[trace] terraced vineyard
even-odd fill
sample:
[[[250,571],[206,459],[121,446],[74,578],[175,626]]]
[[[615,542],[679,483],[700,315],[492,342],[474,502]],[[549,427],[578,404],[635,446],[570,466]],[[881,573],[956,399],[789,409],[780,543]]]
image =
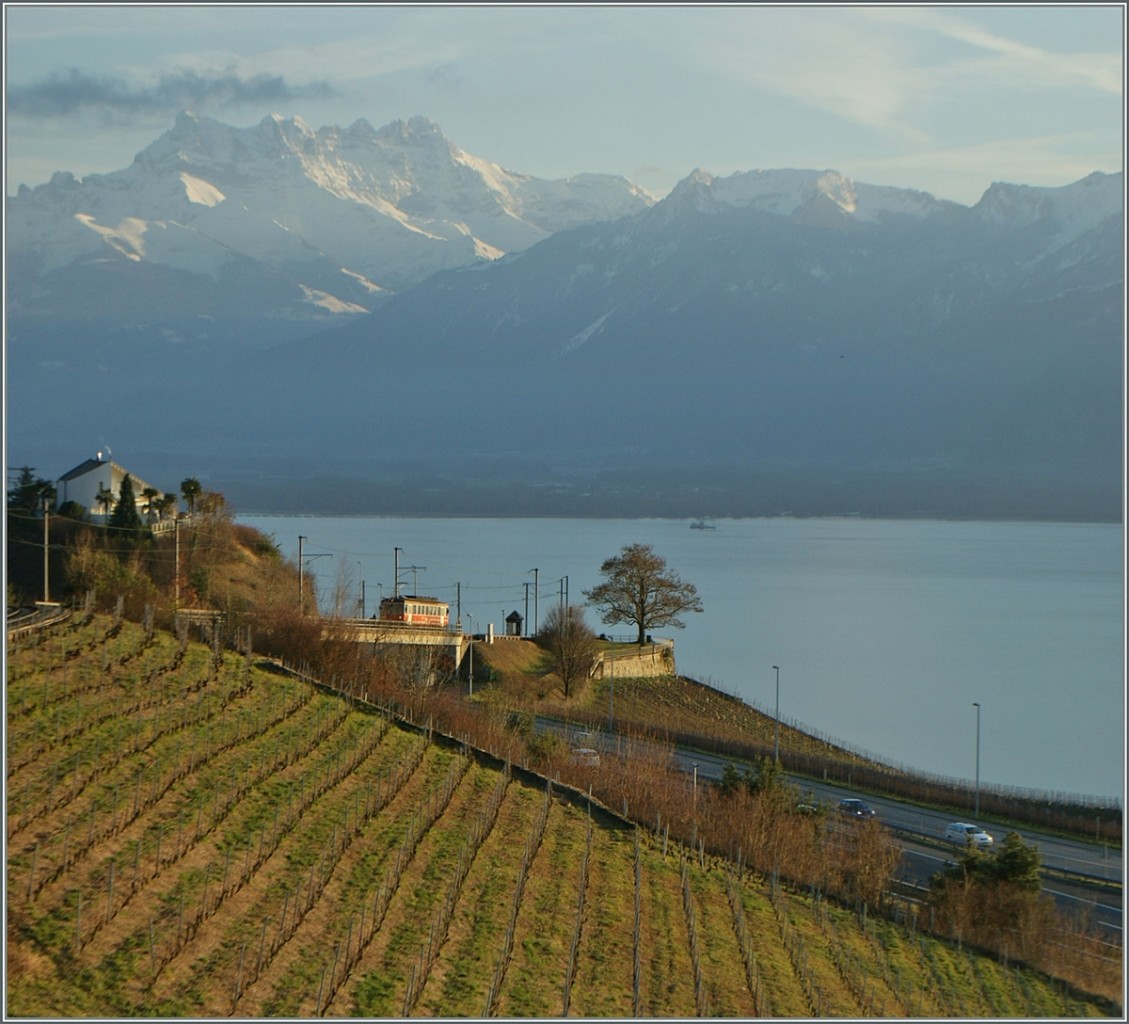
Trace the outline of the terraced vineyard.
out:
[[[15,1016],[757,1016],[1103,1016],[1110,1006],[1041,976],[916,934],[912,926],[872,919],[784,890],[588,805],[584,796],[256,662],[255,658],[98,616],[62,625],[10,646],[7,677],[8,1014]]]

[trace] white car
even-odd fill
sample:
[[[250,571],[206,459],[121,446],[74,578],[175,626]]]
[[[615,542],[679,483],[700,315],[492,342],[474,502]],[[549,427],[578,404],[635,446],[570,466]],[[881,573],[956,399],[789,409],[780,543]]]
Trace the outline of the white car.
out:
[[[949,842],[961,847],[973,846],[979,849],[986,849],[991,847],[994,841],[992,836],[976,825],[967,823],[952,823],[944,830],[944,839]]]

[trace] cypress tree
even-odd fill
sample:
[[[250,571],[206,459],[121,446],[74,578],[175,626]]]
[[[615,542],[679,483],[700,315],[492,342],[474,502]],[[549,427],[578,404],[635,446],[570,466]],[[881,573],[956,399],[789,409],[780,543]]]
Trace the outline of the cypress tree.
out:
[[[117,502],[114,507],[109,520],[109,527],[133,533],[139,533],[143,525],[140,515],[137,510],[132,481],[130,475],[126,474],[122,481]]]

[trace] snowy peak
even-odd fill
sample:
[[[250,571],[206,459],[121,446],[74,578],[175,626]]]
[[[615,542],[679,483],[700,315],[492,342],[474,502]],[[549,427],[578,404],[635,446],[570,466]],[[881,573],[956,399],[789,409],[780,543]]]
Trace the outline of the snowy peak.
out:
[[[382,142],[398,146],[431,147],[437,146],[446,149],[453,148],[443,134],[439,127],[427,118],[418,115],[411,117],[408,121],[396,120],[390,123],[375,133],[377,139]]]
[[[831,226],[850,221],[874,223],[893,216],[923,219],[944,214],[967,215],[984,225],[1013,229],[1040,222],[1059,235],[1060,245],[1111,218],[1123,214],[1123,175],[1094,172],[1080,181],[1061,187],[1039,187],[996,182],[973,208],[937,199],[926,192],[853,182],[835,170],[758,170],[717,178],[698,168],[676,186],[665,202],[678,209],[692,208],[700,212],[717,213],[729,209],[752,209],[797,221]]]
[[[250,127],[238,128],[183,110],[169,129],[137,155],[129,168],[79,181],[59,171],[48,185],[22,191],[8,201],[9,245],[42,273],[93,259],[147,263],[169,259],[169,266],[219,279],[233,261],[248,259],[261,266],[263,274],[289,276],[302,306],[311,289],[341,300],[316,303],[321,310],[359,308],[377,296],[411,287],[435,272],[490,261],[531,246],[556,230],[635,213],[654,202],[645,192],[624,179],[607,175],[586,175],[570,181],[543,181],[514,173],[460,150],[429,120],[418,115],[377,129],[362,118],[345,129],[329,126],[315,130],[299,118],[271,114]],[[175,225],[176,248],[138,244],[152,225]]]
[[[1094,172],[1079,181],[1057,188],[1038,187],[999,182],[993,183],[972,210],[980,221],[990,226],[1022,227],[1039,223],[1059,236],[1060,245],[1096,227],[1109,218],[1123,215],[1123,174]]]
[[[922,218],[956,205],[938,200],[924,192],[856,183],[835,170],[807,170],[785,169],[738,172],[720,179],[698,169],[677,185],[669,198],[677,205],[690,205],[703,212],[718,211],[728,208],[747,208],[778,216],[810,220],[814,217],[836,212],[853,220],[874,221],[891,214]]]

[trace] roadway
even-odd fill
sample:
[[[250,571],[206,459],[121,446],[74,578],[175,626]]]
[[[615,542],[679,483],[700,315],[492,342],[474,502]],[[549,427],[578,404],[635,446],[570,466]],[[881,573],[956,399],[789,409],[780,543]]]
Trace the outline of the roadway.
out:
[[[1021,827],[995,827],[970,815],[962,816],[903,801],[858,793],[846,788],[797,776],[786,776],[803,793],[811,793],[814,802],[834,805],[847,796],[861,797],[875,810],[878,820],[894,833],[903,850],[903,879],[916,886],[927,887],[929,879],[947,863],[954,862],[956,850],[940,839],[946,826],[954,820],[970,820],[983,825],[998,843],[1007,832],[1016,831],[1026,843],[1037,847],[1043,868],[1044,892],[1052,895],[1061,909],[1089,914],[1097,925],[1121,938],[1123,925],[1122,881],[1124,868],[1122,850],[1080,840],[1064,838]],[[676,747],[674,757],[677,768],[704,781],[720,781],[726,764],[742,769],[748,766],[733,759]],[[584,746],[611,753],[617,750],[618,736],[601,731],[590,731],[546,718],[537,719],[538,727],[563,733],[573,747]]]
[[[6,615],[6,633],[9,641],[15,640],[68,617],[69,611],[60,604],[53,602],[37,602],[34,608],[8,609]]]

